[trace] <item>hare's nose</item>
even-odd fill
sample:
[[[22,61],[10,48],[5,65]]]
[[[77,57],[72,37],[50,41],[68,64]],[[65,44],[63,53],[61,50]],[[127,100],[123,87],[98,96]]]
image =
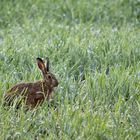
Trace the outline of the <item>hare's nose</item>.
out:
[[[55,86],[57,87],[59,83],[60,82],[56,81]]]

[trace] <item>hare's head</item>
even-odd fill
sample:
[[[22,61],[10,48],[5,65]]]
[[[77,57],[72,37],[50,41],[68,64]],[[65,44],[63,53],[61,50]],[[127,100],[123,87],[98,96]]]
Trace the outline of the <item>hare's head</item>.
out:
[[[39,68],[42,72],[44,80],[44,81],[46,84],[46,85],[51,87],[51,88],[59,86],[58,85],[58,81],[54,75],[50,72],[49,71],[49,59],[47,56],[46,61],[47,59],[46,65],[45,63],[41,58],[37,58],[37,63]]]

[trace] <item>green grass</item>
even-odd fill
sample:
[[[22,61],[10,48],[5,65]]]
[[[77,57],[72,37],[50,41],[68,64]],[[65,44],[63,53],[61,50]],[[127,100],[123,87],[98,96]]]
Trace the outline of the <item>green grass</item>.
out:
[[[110,0],[103,0],[99,1],[95,0],[56,0],[51,1],[49,0],[30,0],[26,2],[22,0],[10,0],[4,1],[0,0],[0,5],[0,93],[0,139],[40,139],[68,139],[73,140],[77,139],[98,140],[140,140],[140,27],[140,10],[140,5],[139,0],[118,0],[114,1]],[[34,81],[42,78],[39,70],[36,64],[36,56],[44,57],[48,56],[51,61],[51,71],[57,76],[60,83],[54,94],[54,102],[46,102],[41,106],[31,111],[25,112],[22,108],[17,111],[12,107],[6,111],[2,106],[2,101],[3,94],[8,88],[17,83],[23,81]],[[109,67],[109,72],[106,71]]]

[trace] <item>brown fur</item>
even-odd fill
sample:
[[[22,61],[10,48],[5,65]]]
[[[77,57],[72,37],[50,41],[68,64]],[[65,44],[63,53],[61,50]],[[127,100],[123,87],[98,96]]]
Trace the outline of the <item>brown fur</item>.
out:
[[[13,105],[15,99],[18,99],[17,107],[18,106],[23,102],[29,107],[32,108],[36,107],[37,105],[42,103],[46,98],[49,99],[51,98],[54,87],[56,87],[58,86],[58,82],[54,75],[48,71],[49,69],[49,61],[47,66],[46,64],[46,68],[44,62],[42,59],[38,58],[37,60],[39,69],[42,71],[43,77],[44,79],[42,81],[38,81],[30,83],[21,83],[14,86],[9,90],[7,92],[4,96],[5,105]]]

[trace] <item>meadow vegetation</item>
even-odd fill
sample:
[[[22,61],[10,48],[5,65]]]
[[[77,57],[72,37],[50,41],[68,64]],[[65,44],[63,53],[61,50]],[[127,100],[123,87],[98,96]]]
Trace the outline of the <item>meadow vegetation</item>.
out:
[[[40,139],[60,139],[73,140],[77,139],[90,140],[140,140],[140,0],[134,0],[81,0],[29,0],[25,2],[24,0],[0,0],[0,139]],[[4,93],[8,88],[17,83],[23,81],[34,81],[42,78],[41,74],[36,64],[36,57],[49,57],[51,62],[51,70],[57,77],[60,83],[58,87],[55,91],[53,102],[44,102],[42,106],[25,113],[23,108],[16,111],[13,106],[8,110],[4,109],[2,105],[2,98]]]

